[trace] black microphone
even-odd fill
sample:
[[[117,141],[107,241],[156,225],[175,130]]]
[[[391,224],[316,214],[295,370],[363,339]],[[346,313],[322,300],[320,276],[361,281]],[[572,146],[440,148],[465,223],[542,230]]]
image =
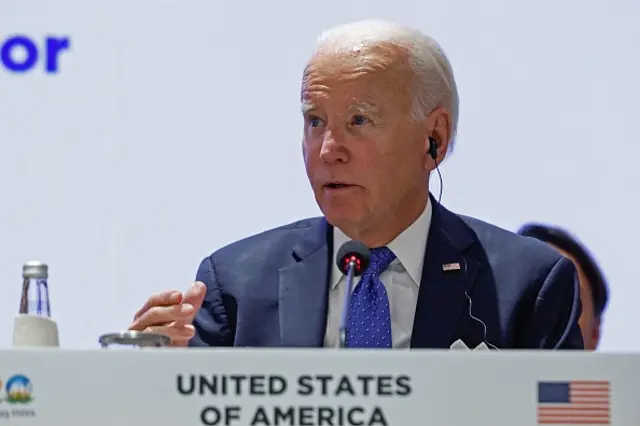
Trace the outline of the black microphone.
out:
[[[346,339],[348,315],[353,284],[354,277],[359,276],[366,270],[370,262],[371,252],[363,243],[356,241],[348,241],[341,246],[337,253],[336,259],[337,265],[340,271],[347,276],[347,284],[345,290],[345,295],[340,328],[340,347],[346,347]]]

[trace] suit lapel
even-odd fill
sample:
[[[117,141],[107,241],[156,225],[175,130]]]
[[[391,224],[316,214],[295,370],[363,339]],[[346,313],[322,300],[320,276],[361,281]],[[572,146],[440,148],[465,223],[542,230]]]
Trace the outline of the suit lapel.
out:
[[[331,228],[324,219],[320,218],[309,229],[292,251],[292,259],[293,263],[279,270],[279,316],[282,345],[286,347],[318,347],[322,346],[326,322],[330,270],[331,264],[329,260],[332,241],[332,235]]]
[[[418,297],[411,344],[415,348],[449,348],[461,315],[468,307],[467,295],[471,292],[480,263],[464,254],[474,241],[472,233],[460,218],[447,210],[432,198],[433,212]]]

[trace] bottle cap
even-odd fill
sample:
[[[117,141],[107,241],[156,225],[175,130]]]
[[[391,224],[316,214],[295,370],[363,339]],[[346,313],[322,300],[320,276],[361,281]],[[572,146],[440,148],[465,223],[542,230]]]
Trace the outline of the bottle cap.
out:
[[[45,263],[38,261],[27,261],[23,266],[23,277],[25,278],[44,279],[48,278],[48,267]]]

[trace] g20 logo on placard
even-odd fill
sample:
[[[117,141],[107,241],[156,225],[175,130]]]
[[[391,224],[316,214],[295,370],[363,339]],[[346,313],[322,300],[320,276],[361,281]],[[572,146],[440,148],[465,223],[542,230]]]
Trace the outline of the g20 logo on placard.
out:
[[[6,36],[0,35],[0,66],[5,70],[14,73],[25,73],[35,71],[40,71],[49,74],[54,74],[60,72],[60,59],[63,53],[67,51],[71,48],[71,42],[69,36],[47,36],[40,39],[33,38],[26,35],[14,35]]]

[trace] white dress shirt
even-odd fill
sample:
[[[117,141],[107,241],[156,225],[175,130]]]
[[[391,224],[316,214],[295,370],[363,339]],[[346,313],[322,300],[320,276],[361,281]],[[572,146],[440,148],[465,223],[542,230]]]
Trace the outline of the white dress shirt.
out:
[[[386,288],[390,303],[393,348],[409,348],[411,337],[419,289],[428,234],[431,222],[432,208],[429,200],[425,209],[418,219],[391,242],[387,246],[397,257],[379,277]],[[339,331],[345,295],[346,278],[334,263],[330,279],[331,286],[328,297],[328,315],[324,343],[324,347],[339,347]],[[339,228],[334,228],[333,235],[333,260],[342,244],[350,240]]]

